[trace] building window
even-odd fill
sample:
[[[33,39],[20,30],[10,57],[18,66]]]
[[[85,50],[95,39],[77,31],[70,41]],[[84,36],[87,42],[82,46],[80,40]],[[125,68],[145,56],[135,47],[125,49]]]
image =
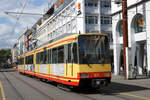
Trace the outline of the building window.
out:
[[[94,24],[94,17],[92,16],[88,16],[88,24]]]
[[[97,16],[93,17],[95,18],[94,21],[95,19],[95,24],[98,24],[98,17]]]
[[[96,3],[93,5],[96,7],[98,7],[98,4]]]
[[[53,33],[52,31],[50,35],[51,39],[53,38]]]
[[[92,7],[93,5],[93,3],[88,3],[88,7]]]
[[[90,2],[86,1],[85,4],[86,7],[98,7],[98,2]]]
[[[98,17],[96,16],[86,16],[85,20],[86,24],[98,24]]]
[[[133,26],[135,33],[144,32],[146,28],[145,23],[145,19],[143,15],[139,14],[137,14],[134,19]]]
[[[118,31],[120,36],[123,36],[123,22],[124,21],[120,20],[117,25],[117,31]]]
[[[101,1],[101,8],[111,8],[111,2],[109,1]]]
[[[112,18],[108,16],[109,17],[101,16],[101,24],[112,24]]]

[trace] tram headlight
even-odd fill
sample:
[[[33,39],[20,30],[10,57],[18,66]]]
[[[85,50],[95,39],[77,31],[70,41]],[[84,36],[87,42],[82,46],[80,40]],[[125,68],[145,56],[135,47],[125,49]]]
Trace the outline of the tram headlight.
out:
[[[85,74],[80,74],[80,77],[83,78],[88,78],[89,76],[89,74],[87,74],[83,73]]]

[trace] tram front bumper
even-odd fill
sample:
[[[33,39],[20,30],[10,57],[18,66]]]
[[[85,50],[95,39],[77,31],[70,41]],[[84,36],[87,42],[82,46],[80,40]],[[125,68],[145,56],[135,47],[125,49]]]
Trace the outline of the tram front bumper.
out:
[[[106,79],[92,79],[92,87],[94,88],[98,88],[103,87],[108,85],[108,83]]]

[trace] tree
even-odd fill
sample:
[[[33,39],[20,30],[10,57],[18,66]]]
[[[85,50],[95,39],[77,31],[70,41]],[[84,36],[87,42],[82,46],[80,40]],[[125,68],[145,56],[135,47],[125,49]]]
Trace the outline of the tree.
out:
[[[9,58],[11,61],[11,50],[9,49],[1,49],[0,52],[0,67],[2,67],[6,64],[8,64],[8,62],[7,62]]]

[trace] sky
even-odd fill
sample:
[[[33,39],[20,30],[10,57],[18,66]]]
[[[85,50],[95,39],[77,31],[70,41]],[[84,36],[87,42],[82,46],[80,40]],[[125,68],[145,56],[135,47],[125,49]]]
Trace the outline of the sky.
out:
[[[15,43],[17,43],[18,38],[29,28],[31,28],[37,21],[42,16],[28,15],[20,14],[22,15],[12,14],[6,14],[3,12],[22,12],[27,13],[25,12],[32,13],[37,13],[42,14],[47,10],[49,6],[53,1],[54,0],[0,0],[0,49],[5,49],[9,48],[11,49]]]

